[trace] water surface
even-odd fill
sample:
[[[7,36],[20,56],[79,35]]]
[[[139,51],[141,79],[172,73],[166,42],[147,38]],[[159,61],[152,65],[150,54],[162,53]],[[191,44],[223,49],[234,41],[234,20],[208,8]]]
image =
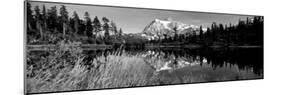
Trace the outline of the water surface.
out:
[[[230,48],[161,48],[139,49],[127,49],[123,48],[113,49],[104,49],[100,50],[98,49],[90,50],[88,49],[83,51],[85,65],[90,65],[96,62],[108,64],[115,64],[110,68],[115,70],[113,75],[109,77],[115,80],[127,80],[123,83],[127,85],[121,85],[105,87],[95,87],[95,89],[104,88],[121,87],[134,86],[157,85],[169,84],[188,83],[203,82],[224,81],[233,80],[256,79],[263,78],[263,48],[252,47],[250,48],[232,47]],[[36,64],[36,60],[41,60],[43,56],[48,55],[46,51],[31,51],[30,55],[28,56],[33,64]],[[143,84],[136,83],[132,83],[131,81],[137,79]]]

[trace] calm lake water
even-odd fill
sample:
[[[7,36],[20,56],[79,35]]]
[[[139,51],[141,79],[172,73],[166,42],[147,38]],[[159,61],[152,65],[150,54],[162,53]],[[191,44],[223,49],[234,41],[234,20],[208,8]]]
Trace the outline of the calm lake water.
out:
[[[157,77],[157,83],[162,84],[171,84],[182,83],[199,82],[220,81],[229,80],[252,79],[263,78],[263,48],[153,48],[149,49],[123,49],[122,52],[127,54],[130,56],[136,56],[143,60],[143,65],[139,65],[139,63],[135,65],[144,67],[146,71],[153,72],[150,76],[151,73],[147,73],[150,77],[146,78],[149,79],[152,77]],[[98,57],[102,55],[105,56],[112,54],[112,52],[116,52],[116,50],[113,49],[109,50],[88,50],[83,52],[88,55],[88,59],[91,60]]]
[[[113,61],[119,61],[126,62],[130,64],[125,70],[134,75],[135,72],[142,74],[143,80],[149,81],[144,85],[154,85],[171,84],[186,83],[203,82],[224,81],[231,80],[252,79],[256,79],[263,78],[263,48],[151,48],[149,49],[116,49],[94,50],[84,50],[83,53],[85,56],[85,62],[91,64],[93,60],[100,58],[102,56],[106,58],[107,56],[111,57],[118,56],[123,56],[117,58],[123,58],[118,60],[113,59]],[[31,53],[34,55],[40,53],[39,51],[35,51],[38,53]],[[119,79],[124,79],[131,76],[129,76]]]

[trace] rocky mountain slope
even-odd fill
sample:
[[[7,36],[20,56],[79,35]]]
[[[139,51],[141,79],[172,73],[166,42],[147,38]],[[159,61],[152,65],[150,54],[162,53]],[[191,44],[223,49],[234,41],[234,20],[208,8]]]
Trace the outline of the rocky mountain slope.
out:
[[[141,36],[142,36],[148,39],[148,40],[152,40],[163,39],[166,37],[166,38],[173,37],[176,35],[184,35],[185,37],[187,36],[194,35],[198,35],[200,30],[199,31],[200,27],[199,26],[191,25],[186,24],[181,22],[170,20],[172,19],[163,20],[159,19],[155,19],[148,25],[147,25],[143,31]]]

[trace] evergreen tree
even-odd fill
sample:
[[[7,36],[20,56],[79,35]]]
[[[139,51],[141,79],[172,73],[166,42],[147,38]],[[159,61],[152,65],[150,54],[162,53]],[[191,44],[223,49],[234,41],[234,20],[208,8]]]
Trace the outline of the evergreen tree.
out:
[[[176,41],[178,40],[178,39],[177,26],[176,24],[173,29],[174,31],[174,39],[172,40]]]
[[[111,21],[110,26],[111,24],[111,32],[112,30],[115,35],[116,35],[118,31],[117,32],[117,27],[115,23],[116,22]]]
[[[79,29],[78,34],[83,35],[81,36],[85,36],[85,32],[86,28],[85,21],[81,19],[79,21]]]
[[[100,30],[101,32],[101,24],[97,16],[96,15],[93,21],[93,29],[96,35]]]
[[[200,40],[204,39],[203,38],[203,33],[202,26],[200,26],[199,33]]]
[[[90,37],[92,36],[92,34],[93,29],[90,16],[88,12],[85,12],[84,16],[85,20],[85,30],[84,35],[88,35],[86,36]]]
[[[68,30],[69,34],[73,35],[77,34],[75,32],[74,22],[75,24],[74,17],[70,17],[68,23],[69,21],[68,26],[69,26]]]
[[[35,6],[34,9],[35,15],[34,13],[35,16],[36,21],[37,20],[41,20],[41,15],[39,6]]]
[[[103,28],[103,29],[105,32],[104,36],[105,34],[105,41],[109,40],[109,25],[108,24],[109,20],[105,17],[102,18],[102,19],[104,23]]]
[[[80,19],[77,13],[76,12],[75,10],[73,14],[74,28],[74,34],[77,34],[79,31]]]
[[[218,31],[216,22],[213,22],[211,26],[212,34],[212,41],[216,41],[217,37],[217,31],[218,33],[217,29]]]
[[[218,34],[217,38],[219,39],[220,42],[222,39],[222,37],[224,32],[224,28],[223,24],[219,24],[219,25],[217,36]]]
[[[32,25],[33,27],[32,22],[33,24],[33,14],[32,16],[33,11],[32,11],[30,3],[26,3],[26,8],[27,6],[26,10],[26,14],[27,18],[26,16],[27,20],[27,33],[32,34],[31,30],[33,29]]]
[[[121,36],[123,33],[122,28],[120,28],[119,31],[118,35]]]
[[[36,30],[39,31],[40,35],[40,39],[43,39],[43,35],[42,24],[42,16],[40,12],[39,6],[35,6],[34,10],[35,12],[35,16],[36,26]]]
[[[51,9],[49,9],[47,13],[48,15],[47,26],[48,24],[48,29],[50,29],[54,32],[52,33],[55,33],[54,30],[55,32],[58,26],[57,25],[58,21],[57,23],[58,19],[58,18],[56,6],[52,6],[54,7],[51,7]]]
[[[206,31],[205,44],[205,45],[209,45],[212,39],[211,37],[212,37],[211,29],[208,27]]]
[[[48,19],[47,14],[46,10],[45,5],[43,5],[42,12],[43,26],[43,30],[46,31],[47,27],[47,17]]]
[[[65,6],[63,4],[60,9],[60,16],[63,29],[63,36],[64,38],[67,30],[68,24],[67,26],[68,20],[68,13]]]

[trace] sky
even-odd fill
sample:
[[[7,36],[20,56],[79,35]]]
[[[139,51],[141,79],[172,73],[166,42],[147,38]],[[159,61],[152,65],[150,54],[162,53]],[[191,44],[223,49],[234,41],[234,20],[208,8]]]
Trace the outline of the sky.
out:
[[[46,9],[50,9],[50,7],[55,6],[57,7],[58,13],[61,6],[62,5],[64,5],[69,13],[69,17],[73,17],[73,12],[76,11],[80,18],[80,19],[84,18],[84,13],[87,11],[90,15],[90,16],[93,21],[93,19],[96,15],[102,23],[101,17],[106,17],[110,20],[116,23],[118,29],[122,28],[123,32],[126,33],[137,33],[142,32],[145,27],[152,21],[155,19],[165,19],[170,18],[173,20],[188,24],[200,26],[201,25],[204,27],[210,27],[210,26],[213,22],[225,24],[237,24],[239,19],[244,20],[248,17],[252,17],[253,16],[243,15],[224,14],[212,13],[195,12],[185,11],[176,11],[166,10],[148,9],[128,8],[120,7],[100,6],[90,5],[86,5],[64,4],[57,3],[35,2],[30,2],[33,10],[35,5],[38,5],[42,10],[42,6],[45,5]]]

